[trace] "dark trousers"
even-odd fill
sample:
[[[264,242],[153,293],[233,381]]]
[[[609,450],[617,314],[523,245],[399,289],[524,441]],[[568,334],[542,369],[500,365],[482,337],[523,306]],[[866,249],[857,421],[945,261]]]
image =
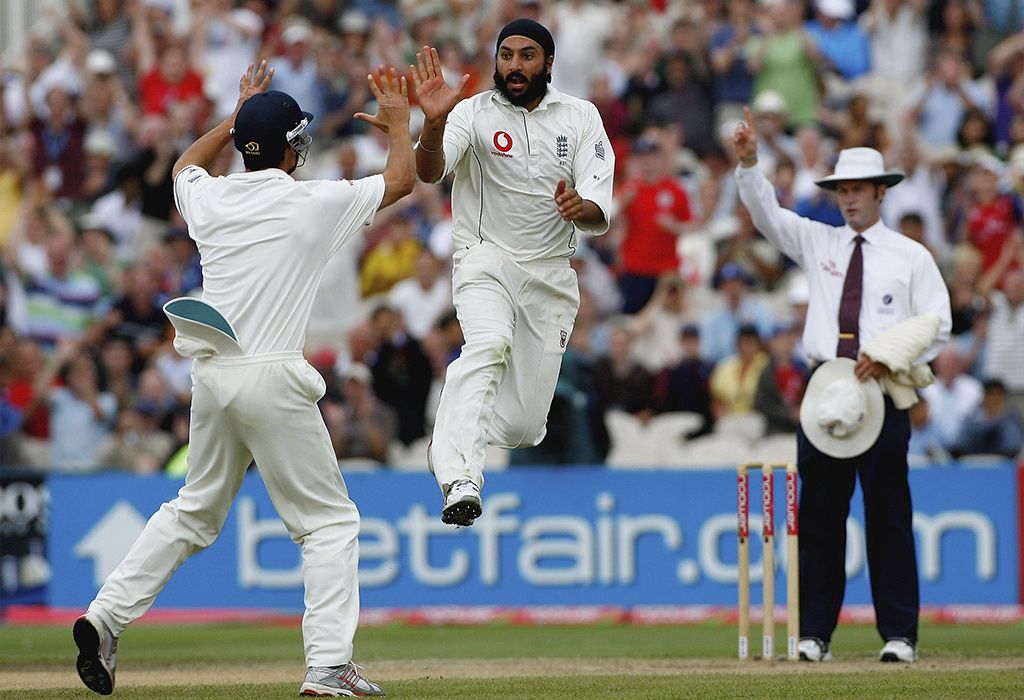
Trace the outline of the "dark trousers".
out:
[[[853,459],[836,459],[820,453],[798,430],[798,466],[802,483],[799,504],[800,542],[800,635],[829,641],[836,627],[845,591],[846,522],[856,481],[859,475],[864,504],[868,568],[878,631],[883,639],[904,638],[916,644],[918,632],[919,589],[908,475],[907,452],[910,430],[908,411],[895,409],[890,399],[885,397],[886,412],[881,434],[873,447],[865,454]]]
[[[643,309],[652,296],[657,284],[658,278],[652,275],[641,275],[629,273],[623,273],[618,280],[619,289],[623,297],[622,314],[633,314]]]

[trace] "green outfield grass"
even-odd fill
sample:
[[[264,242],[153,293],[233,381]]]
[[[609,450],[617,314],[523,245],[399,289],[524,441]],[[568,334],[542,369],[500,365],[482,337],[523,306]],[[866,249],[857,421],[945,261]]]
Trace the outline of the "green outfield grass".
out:
[[[704,625],[643,627],[619,625],[568,626],[386,627],[361,629],[357,637],[357,658],[394,698],[613,698],[967,698],[1024,698],[1024,625],[927,625],[922,629],[921,662],[911,666],[875,662],[881,643],[872,627],[842,626],[832,642],[837,662],[822,665],[733,661],[736,629],[716,622]],[[122,638],[118,660],[119,678],[114,698],[283,698],[296,696],[303,667],[300,633],[296,627],[236,625],[131,628]],[[0,697],[41,698],[95,697],[77,683],[73,667],[75,648],[68,628],[0,627]],[[245,681],[218,682],[221,673]],[[493,676],[479,678],[481,668],[494,669]],[[784,649],[784,630],[778,630],[777,643]]]

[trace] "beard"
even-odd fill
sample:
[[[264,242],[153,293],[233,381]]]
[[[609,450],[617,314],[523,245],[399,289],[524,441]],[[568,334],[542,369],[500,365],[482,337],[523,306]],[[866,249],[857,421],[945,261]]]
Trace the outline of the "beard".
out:
[[[547,90],[548,76],[547,72],[542,72],[529,81],[525,90],[519,95],[510,92],[507,83],[508,78],[503,78],[496,69],[493,78],[496,89],[514,105],[519,106],[525,106],[536,100],[543,98]],[[509,73],[509,77],[516,76],[526,79],[525,75],[519,72]]]

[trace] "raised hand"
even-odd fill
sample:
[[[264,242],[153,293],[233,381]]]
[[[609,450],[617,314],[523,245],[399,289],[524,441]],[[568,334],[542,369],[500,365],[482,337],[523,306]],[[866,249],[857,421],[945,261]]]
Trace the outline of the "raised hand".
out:
[[[425,46],[416,55],[418,65],[409,68],[419,105],[428,121],[437,121],[444,120],[461,98],[469,79],[469,74],[464,74],[455,88],[449,87],[443,78],[440,59],[436,48]]]
[[[744,110],[745,122],[738,125],[733,136],[733,145],[739,160],[746,165],[753,165],[757,160],[757,136],[751,111],[749,106],[744,106]]]
[[[254,69],[254,63],[249,63],[246,72],[240,77],[238,107],[253,95],[267,91],[274,74],[274,68],[268,68],[268,64],[266,60],[262,60],[258,68]]]
[[[407,82],[405,76],[399,76],[394,68],[388,69],[381,65],[375,74],[369,74],[367,78],[370,89],[378,104],[379,109],[376,115],[371,115],[361,112],[356,113],[354,117],[366,122],[387,133],[393,128],[404,128],[408,131],[409,115],[409,107]]]

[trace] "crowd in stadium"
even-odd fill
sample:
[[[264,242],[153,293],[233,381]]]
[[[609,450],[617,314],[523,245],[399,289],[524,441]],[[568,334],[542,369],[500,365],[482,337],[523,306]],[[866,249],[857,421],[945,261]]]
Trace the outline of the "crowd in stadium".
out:
[[[437,46],[452,84],[469,72],[468,94],[491,88],[497,30],[518,15],[539,19],[556,39],[553,86],[597,105],[616,154],[616,209],[608,235],[583,238],[573,258],[582,298],[542,445],[510,455],[511,463],[602,463],[627,422],[640,434],[664,414],[698,417],[683,424],[691,440],[730,440],[728,425],[754,437],[793,434],[806,375],[801,336],[808,286],[798,269],[759,235],[737,198],[730,135],[749,104],[761,136],[758,158],[784,205],[815,220],[843,224],[833,200],[813,182],[830,173],[839,148],[871,146],[908,177],[882,204],[885,222],[929,248],[947,279],[953,310],[953,339],[933,364],[937,379],[913,410],[912,459],[935,463],[974,454],[1020,455],[1024,409],[1024,17],[1003,0],[621,0],[446,0],[73,0],[48,4],[29,32],[2,57],[0,92],[0,290],[0,463],[48,470],[89,471],[105,467],[184,474],[191,362],[175,354],[162,302],[203,288],[198,254],[173,202],[171,167],[186,146],[234,109],[239,76],[249,62],[267,57],[276,71],[272,84],[315,115],[311,156],[296,178],[357,178],[383,170],[387,141],[352,114],[374,109],[365,76],[379,65],[407,67],[420,46]],[[340,459],[389,463],[404,449],[423,449],[447,363],[457,355],[463,338],[451,302],[450,182],[417,186],[410,197],[380,213],[359,243],[342,250],[328,266],[307,335],[307,357],[329,383],[321,408]],[[241,170],[239,153],[226,148],[212,174]]]

